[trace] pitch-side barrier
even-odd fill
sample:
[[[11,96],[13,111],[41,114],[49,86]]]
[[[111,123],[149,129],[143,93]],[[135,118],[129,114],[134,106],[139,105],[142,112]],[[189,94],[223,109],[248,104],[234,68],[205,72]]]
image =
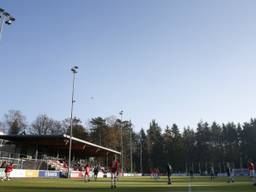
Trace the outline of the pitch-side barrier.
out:
[[[16,169],[12,169],[14,170],[10,173],[10,177],[13,178],[60,178],[61,175],[59,171],[55,171],[39,170],[32,170]],[[4,174],[4,169],[0,169],[0,177],[3,177],[5,173]]]
[[[59,178],[63,176],[64,174],[59,171],[45,170],[34,170],[16,169],[12,169],[14,170],[10,173],[10,177],[13,178]],[[71,171],[71,178],[75,178],[79,179],[84,178],[84,172],[82,171]],[[102,178],[105,177],[110,178],[112,174],[108,173],[103,173],[101,170],[98,174],[98,178]],[[143,176],[140,174],[138,174],[124,173],[124,176]],[[0,178],[4,176],[4,169],[0,169]],[[90,172],[90,177],[93,177],[93,172]]]

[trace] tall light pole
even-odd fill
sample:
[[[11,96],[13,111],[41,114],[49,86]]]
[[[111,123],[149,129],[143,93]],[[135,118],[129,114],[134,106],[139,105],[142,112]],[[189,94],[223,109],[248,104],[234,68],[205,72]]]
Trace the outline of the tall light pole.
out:
[[[9,14],[11,13],[6,12],[4,9],[0,8],[0,41],[1,39],[3,28],[4,23],[8,25],[11,25],[14,20],[15,22],[15,18],[11,15]]]
[[[143,162],[142,155],[142,140],[143,142],[142,137],[142,133],[141,131],[140,140],[140,163],[141,173],[143,176],[143,171],[142,160]]]
[[[131,174],[133,171],[133,159],[132,152],[133,148],[132,143],[132,134],[133,128],[132,130],[132,126],[131,124],[130,135],[130,164]]]
[[[120,138],[121,142],[121,171],[123,176],[123,128],[122,121],[123,115],[123,111],[122,109],[119,113],[119,114],[121,117],[120,121],[121,120],[120,124],[121,132],[121,140]]]
[[[72,154],[71,156],[72,150],[72,136],[73,120],[73,107],[75,100],[74,101],[74,96],[75,80],[75,75],[77,72],[78,68],[79,67],[75,66],[71,68],[71,70],[73,74],[72,92],[72,96],[71,109],[70,126],[70,135],[69,148],[69,152],[68,167],[68,178],[70,178],[71,174],[70,167],[71,169],[71,158]]]

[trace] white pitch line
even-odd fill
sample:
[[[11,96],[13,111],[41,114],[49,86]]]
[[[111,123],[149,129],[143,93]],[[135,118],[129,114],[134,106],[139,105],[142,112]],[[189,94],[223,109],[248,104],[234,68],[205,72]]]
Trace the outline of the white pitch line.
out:
[[[189,182],[188,188],[188,192],[192,192],[191,182],[190,184]]]

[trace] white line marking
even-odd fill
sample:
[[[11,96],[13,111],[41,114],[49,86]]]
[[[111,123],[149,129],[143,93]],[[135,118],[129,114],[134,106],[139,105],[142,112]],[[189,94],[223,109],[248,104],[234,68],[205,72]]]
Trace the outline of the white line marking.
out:
[[[188,188],[188,192],[192,192],[191,182],[190,184],[189,182]]]

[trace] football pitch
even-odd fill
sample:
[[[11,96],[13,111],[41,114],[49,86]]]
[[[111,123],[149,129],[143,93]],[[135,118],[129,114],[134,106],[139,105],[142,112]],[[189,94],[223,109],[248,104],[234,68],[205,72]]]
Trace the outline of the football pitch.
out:
[[[86,183],[81,180],[57,179],[15,179],[8,181],[0,182],[0,191],[3,192],[83,192],[104,192],[108,191],[119,192],[183,192],[256,192],[256,187],[252,185],[250,178],[246,177],[236,177],[234,183],[227,183],[225,177],[217,177],[214,181],[210,181],[210,177],[196,177],[192,179],[189,177],[173,177],[173,185],[167,185],[167,177],[162,177],[157,181],[149,177],[132,177],[128,178],[120,178],[116,189],[110,189],[110,182],[109,178],[100,179],[97,181],[93,181]]]

